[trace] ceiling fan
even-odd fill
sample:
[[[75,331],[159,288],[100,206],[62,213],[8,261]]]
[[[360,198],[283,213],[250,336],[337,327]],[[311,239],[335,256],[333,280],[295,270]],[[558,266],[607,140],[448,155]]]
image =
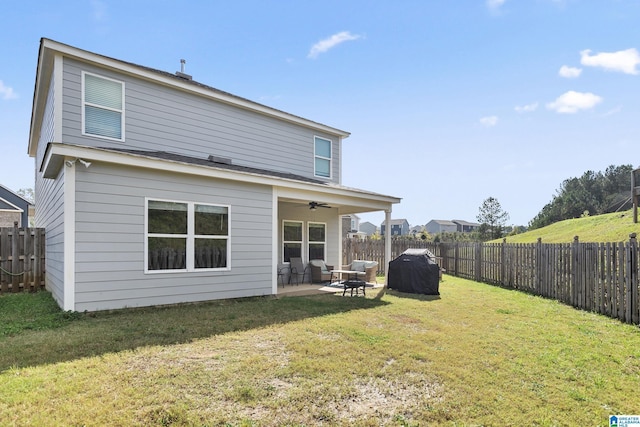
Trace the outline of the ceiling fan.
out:
[[[323,208],[332,208],[326,203],[324,203],[312,201],[310,202],[309,203],[309,209],[312,210],[312,211],[317,209],[318,207]]]

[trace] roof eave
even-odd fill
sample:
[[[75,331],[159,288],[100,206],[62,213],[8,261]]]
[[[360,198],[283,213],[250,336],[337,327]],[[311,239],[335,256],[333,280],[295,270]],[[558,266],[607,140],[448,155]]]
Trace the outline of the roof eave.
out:
[[[34,93],[32,103],[32,108],[27,153],[33,158],[36,154],[37,146],[44,110],[44,106],[46,99],[46,90],[42,86],[42,82],[50,84],[50,78],[46,78],[51,75],[51,62],[48,52],[45,48],[45,39],[41,39],[36,70],[36,76],[34,86]]]

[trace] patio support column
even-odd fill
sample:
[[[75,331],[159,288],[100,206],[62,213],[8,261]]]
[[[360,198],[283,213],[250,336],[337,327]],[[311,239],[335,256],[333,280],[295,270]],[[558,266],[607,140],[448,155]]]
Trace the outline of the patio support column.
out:
[[[384,268],[385,274],[385,286],[388,285],[388,267],[391,260],[391,230],[390,226],[391,216],[391,209],[385,211],[385,237],[384,235],[385,243],[385,264]]]

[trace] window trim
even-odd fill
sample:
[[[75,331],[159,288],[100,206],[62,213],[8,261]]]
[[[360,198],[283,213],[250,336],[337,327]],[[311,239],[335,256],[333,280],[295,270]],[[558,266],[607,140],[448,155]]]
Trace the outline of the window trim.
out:
[[[291,261],[285,261],[285,243],[300,243],[301,247],[301,258],[304,262],[305,256],[305,251],[304,253],[305,245],[305,232],[304,221],[298,220],[292,220],[282,219],[282,242],[281,249],[282,263],[287,264]],[[300,224],[301,232],[301,240],[299,241],[285,240],[285,222]]]
[[[92,72],[82,71],[81,74],[81,134],[84,136],[110,140],[120,142],[125,142],[125,82],[123,81],[103,76]],[[106,106],[85,101],[85,93],[86,81],[85,77],[87,75],[106,80],[118,83],[121,85],[121,96],[122,102],[121,109],[116,109]],[[121,138],[115,138],[86,132],[86,106],[90,106],[102,109],[120,113],[121,117]]]
[[[326,222],[311,221],[307,221],[307,247],[309,258],[311,253],[310,244],[323,244],[323,260],[326,261],[327,257],[327,231],[328,227]],[[324,228],[324,241],[311,241],[310,238],[311,235],[310,230],[310,226],[313,225],[322,225]],[[311,259],[307,260],[311,262]]]
[[[144,226],[144,274],[182,273],[206,272],[219,271],[231,271],[231,245],[232,241],[231,234],[231,206],[229,205],[201,202],[187,201],[149,197],[145,197]],[[149,225],[149,201],[177,203],[187,204],[187,234],[171,234],[149,233],[148,229]],[[165,237],[186,238],[186,260],[184,269],[173,269],[153,270],[149,269],[149,237]],[[227,209],[227,220],[228,228],[226,236],[214,235],[195,235],[195,206],[200,205],[218,207]],[[207,239],[226,240],[226,258],[227,262],[225,267],[211,268],[195,268],[195,239]]]
[[[331,139],[319,136],[314,136],[314,176],[317,177],[327,179],[332,179],[333,175],[333,163],[332,159],[333,151],[333,142]],[[316,149],[317,140],[321,140],[329,142],[330,146],[329,152],[331,157],[326,157],[318,155]],[[316,166],[316,159],[327,160],[329,163],[329,176],[319,175]]]

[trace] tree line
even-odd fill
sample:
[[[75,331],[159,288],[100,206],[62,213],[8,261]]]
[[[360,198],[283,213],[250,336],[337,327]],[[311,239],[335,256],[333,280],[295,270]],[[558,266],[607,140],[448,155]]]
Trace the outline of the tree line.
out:
[[[603,172],[586,171],[578,178],[574,177],[564,180],[552,199],[529,223],[529,229],[537,229],[559,221],[589,215],[597,215],[630,209],[632,205],[630,194],[630,181],[633,168],[630,164],[618,166],[611,165]]]

